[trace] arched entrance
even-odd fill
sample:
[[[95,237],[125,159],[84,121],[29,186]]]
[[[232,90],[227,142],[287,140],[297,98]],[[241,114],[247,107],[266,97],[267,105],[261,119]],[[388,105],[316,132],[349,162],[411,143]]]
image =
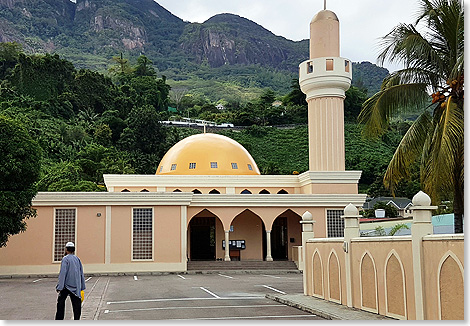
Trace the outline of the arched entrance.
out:
[[[222,224],[218,217],[209,211],[208,210],[204,210],[192,217],[188,226],[188,243],[189,245],[188,256],[190,260],[216,260],[216,247],[217,241],[220,237],[221,229],[223,235],[223,229]]]
[[[260,217],[249,209],[246,209],[232,220],[231,226],[232,232],[230,232],[230,240],[243,241],[245,244],[245,248],[238,250],[236,247],[231,250],[230,255],[232,260],[263,260],[266,254],[266,247],[265,228],[264,223]]]
[[[271,233],[271,255],[274,260],[292,260],[292,246],[301,246],[301,216],[295,213],[291,210],[287,210],[278,216],[273,223]]]

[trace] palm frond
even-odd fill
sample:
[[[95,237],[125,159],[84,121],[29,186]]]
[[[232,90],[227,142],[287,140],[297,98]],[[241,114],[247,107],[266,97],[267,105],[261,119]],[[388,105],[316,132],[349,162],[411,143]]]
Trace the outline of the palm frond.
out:
[[[384,185],[394,193],[394,189],[400,180],[410,177],[410,167],[421,155],[424,146],[428,137],[430,130],[432,130],[432,118],[429,112],[425,111],[412,124],[402,139],[395,152],[390,162],[384,177]]]
[[[423,82],[418,84],[407,84],[389,85],[364,102],[363,107],[358,118],[359,123],[364,124],[364,134],[368,137],[375,137],[384,133],[388,126],[390,118],[400,112],[404,112],[424,106],[425,102],[428,97],[426,90],[427,85]]]
[[[464,131],[463,109],[461,108],[450,98],[444,107],[438,107],[434,115],[434,128],[427,156],[427,162],[423,162],[426,167],[423,171],[423,183],[429,191],[436,194],[443,191],[453,191],[454,176],[454,172],[460,168],[460,148],[464,141],[463,137]],[[438,187],[438,189],[430,189],[434,187]]]

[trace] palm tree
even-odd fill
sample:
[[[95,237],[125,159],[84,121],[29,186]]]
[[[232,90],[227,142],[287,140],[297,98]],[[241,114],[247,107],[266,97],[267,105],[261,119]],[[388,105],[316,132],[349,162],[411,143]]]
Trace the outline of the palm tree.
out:
[[[390,162],[384,177],[384,185],[393,192],[399,181],[410,176],[410,165],[419,160],[421,181],[422,186],[436,203],[449,194],[453,195],[455,233],[463,233],[464,197],[464,8],[462,0],[419,0],[419,14],[414,24],[399,24],[381,40],[382,51],[378,57],[379,65],[386,61],[403,63],[404,68],[390,74],[382,83],[381,90],[365,102],[358,119],[364,126],[365,135],[377,137],[384,133],[393,117],[401,113],[414,112],[418,109],[420,114],[404,136]]]

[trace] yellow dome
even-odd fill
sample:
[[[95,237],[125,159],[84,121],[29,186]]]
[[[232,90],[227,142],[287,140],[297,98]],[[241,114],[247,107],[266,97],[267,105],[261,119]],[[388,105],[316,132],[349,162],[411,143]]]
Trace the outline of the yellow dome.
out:
[[[260,173],[256,164],[252,157],[246,149],[233,139],[222,135],[210,133],[203,133],[190,136],[182,140],[173,146],[165,155],[158,166],[156,174],[159,175],[259,175]]]

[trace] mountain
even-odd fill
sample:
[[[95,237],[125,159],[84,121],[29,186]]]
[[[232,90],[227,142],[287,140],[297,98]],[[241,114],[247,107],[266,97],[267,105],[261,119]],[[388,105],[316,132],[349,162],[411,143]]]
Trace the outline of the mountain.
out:
[[[153,63],[159,74],[165,74],[169,79],[177,81],[192,80],[218,80],[224,83],[229,82],[242,87],[271,88],[280,93],[286,93],[289,89],[291,79],[297,76],[298,64],[308,58],[308,40],[294,41],[278,36],[256,23],[240,16],[225,13],[213,16],[202,24],[185,22],[152,0],[78,0],[74,3],[68,0],[0,0],[0,42],[15,41],[22,44],[28,53],[56,53],[73,62],[76,67],[105,71],[113,64],[112,58],[121,54],[133,63],[142,54],[146,55]],[[367,74],[377,66],[366,66],[368,72],[360,75],[360,85],[369,88]],[[374,88],[378,87],[374,79]]]
[[[234,14],[218,14],[201,24],[188,24],[180,40],[183,50],[195,56],[198,63],[206,60],[211,67],[240,64],[244,65],[255,64],[261,64],[280,69],[298,71],[299,58],[308,57],[308,40],[298,42],[290,41],[283,37],[278,36],[252,21]]]

